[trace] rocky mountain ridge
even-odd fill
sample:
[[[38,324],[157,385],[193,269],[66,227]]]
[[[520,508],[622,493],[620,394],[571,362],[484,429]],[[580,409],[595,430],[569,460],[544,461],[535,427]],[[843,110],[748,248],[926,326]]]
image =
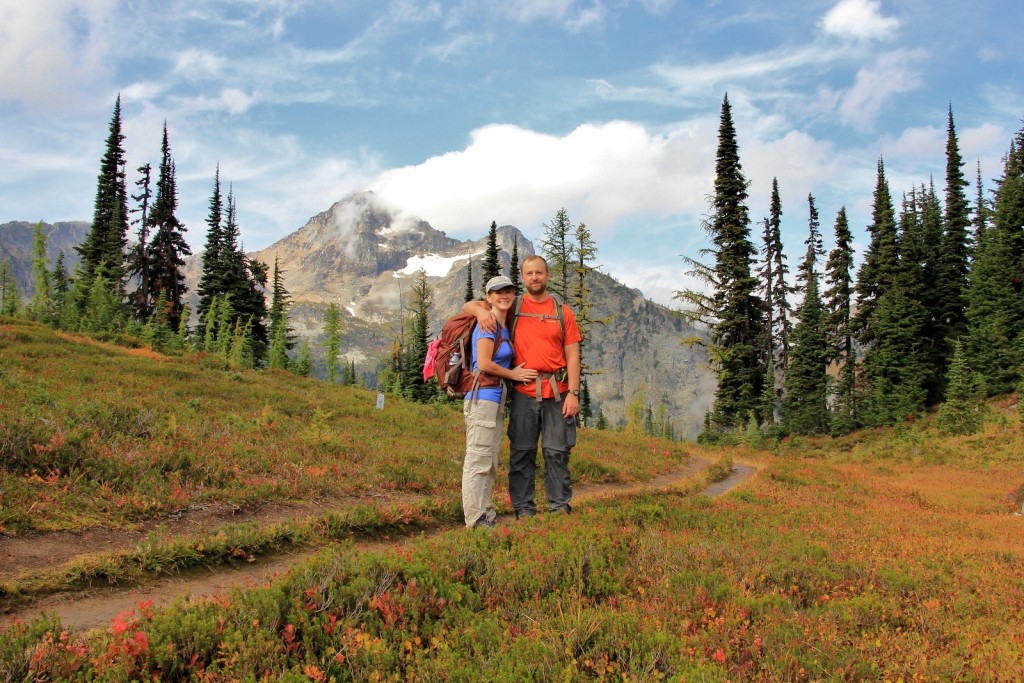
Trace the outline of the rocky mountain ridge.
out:
[[[385,207],[370,192],[350,195],[311,219],[302,227],[250,256],[273,266],[276,260],[283,272],[285,286],[291,296],[290,323],[298,336],[308,338],[316,354],[322,352],[324,311],[334,302],[341,312],[344,343],[342,354],[346,362],[354,362],[364,378],[374,381],[379,361],[388,355],[403,326],[403,306],[409,302],[413,283],[423,267],[432,295],[430,329],[439,330],[443,320],[462,308],[468,267],[473,267],[473,281],[478,292],[482,286],[481,268],[489,222],[481,223],[481,240],[457,240],[420,219],[403,217],[399,212]],[[589,283],[593,291],[592,318],[610,320],[594,327],[583,345],[584,361],[594,372],[588,379],[592,400],[612,425],[625,424],[628,407],[640,394],[655,413],[662,407],[679,437],[695,436],[713,399],[714,385],[703,349],[685,347],[680,340],[695,333],[677,313],[654,302],[597,270]],[[68,223],[47,227],[51,263],[60,248],[68,256],[87,233],[88,223]],[[520,258],[535,253],[533,243],[517,228],[507,224],[496,231],[503,271],[509,273],[513,243]],[[21,263],[31,281],[31,227],[28,223],[28,260],[20,237],[15,250],[11,234],[24,232],[24,225],[12,231],[6,223],[0,230],[0,256],[11,253],[11,261]],[[201,270],[201,255],[193,255],[186,266],[192,311],[196,309],[195,289]],[[30,294],[31,282],[20,283],[22,294]]]

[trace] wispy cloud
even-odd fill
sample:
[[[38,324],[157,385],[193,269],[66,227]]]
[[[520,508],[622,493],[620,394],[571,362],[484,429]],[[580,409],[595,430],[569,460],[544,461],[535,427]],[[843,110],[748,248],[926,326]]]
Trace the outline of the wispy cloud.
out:
[[[918,71],[918,64],[928,56],[926,51],[920,49],[899,50],[881,55],[870,65],[859,70],[854,84],[842,97],[839,107],[840,121],[861,130],[870,129],[884,106],[893,96],[912,91],[921,87],[924,83]]]
[[[58,109],[76,101],[92,88],[106,80],[112,72],[113,60],[110,53],[116,43],[108,28],[117,6],[115,0],[54,0],[46,3],[8,1],[0,5],[0,101],[14,102],[36,108]]]

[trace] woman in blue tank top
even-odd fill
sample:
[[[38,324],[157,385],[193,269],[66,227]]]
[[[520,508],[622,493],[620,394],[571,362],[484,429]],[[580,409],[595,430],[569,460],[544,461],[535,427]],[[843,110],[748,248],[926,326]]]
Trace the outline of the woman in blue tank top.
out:
[[[496,526],[497,514],[491,497],[499,459],[506,388],[503,382],[496,387],[479,387],[467,394],[464,401],[464,413],[466,429],[466,452],[463,469],[462,492],[465,523],[468,528]],[[507,276],[496,276],[488,281],[486,288],[486,300],[498,324],[496,331],[487,333],[478,325],[473,331],[472,344],[474,351],[473,370],[512,381],[530,381],[536,378],[537,372],[521,366],[513,367],[513,352],[505,320],[515,300],[515,287]]]

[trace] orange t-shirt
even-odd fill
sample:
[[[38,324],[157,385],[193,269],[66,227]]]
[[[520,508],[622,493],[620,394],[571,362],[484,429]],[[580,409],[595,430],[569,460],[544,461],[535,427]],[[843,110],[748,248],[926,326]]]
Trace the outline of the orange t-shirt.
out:
[[[520,311],[520,315],[515,322],[514,338],[515,366],[525,363],[526,367],[546,373],[553,373],[565,366],[564,346],[580,342],[582,338],[572,310],[563,304],[565,337],[563,341],[553,297],[542,303],[535,303],[524,295]],[[514,388],[521,393],[531,396],[536,396],[536,382],[516,383]],[[543,382],[543,398],[550,398],[554,395],[549,380]],[[564,394],[568,388],[567,382],[559,382],[559,391]],[[542,314],[550,317],[542,318],[522,315],[523,313]]]

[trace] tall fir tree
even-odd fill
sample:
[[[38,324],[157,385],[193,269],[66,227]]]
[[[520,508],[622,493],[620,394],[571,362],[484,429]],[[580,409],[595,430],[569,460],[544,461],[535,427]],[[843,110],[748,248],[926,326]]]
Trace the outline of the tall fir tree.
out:
[[[1015,137],[1004,160],[1003,176],[998,179],[989,223],[980,230],[971,272],[967,314],[968,332],[965,344],[968,356],[982,375],[987,390],[992,393],[1001,393],[1013,390],[1021,376],[1021,366],[1024,361],[1024,254],[1024,128]]]
[[[217,274],[215,282],[223,293],[229,295],[233,311],[232,321],[242,320],[252,336],[251,349],[256,365],[262,365],[270,344],[266,322],[267,315],[266,298],[263,289],[267,283],[268,272],[266,265],[247,256],[240,242],[240,230],[237,219],[237,205],[232,188],[229,188],[216,268]]]
[[[771,324],[772,346],[775,351],[775,365],[783,371],[779,381],[784,381],[785,371],[789,361],[791,323],[792,309],[788,301],[788,297],[792,290],[789,284],[789,270],[781,238],[781,225],[782,207],[777,178],[773,178],[769,219],[766,226],[765,243],[765,256],[773,261],[769,271],[772,277],[771,288],[765,298],[771,312]]]
[[[941,307],[938,315],[945,344],[943,350],[944,365],[952,358],[954,341],[963,337],[967,328],[966,310],[972,247],[970,228],[970,209],[966,193],[967,183],[962,170],[963,164],[956,133],[952,109],[950,104],[948,119],[946,152],[945,197],[941,257],[937,279],[939,290],[936,297]]]
[[[200,323],[204,327],[214,297],[227,291],[226,283],[227,277],[225,270],[226,260],[223,253],[224,245],[224,233],[223,218],[224,208],[218,164],[215,174],[209,205],[209,213],[207,219],[207,236],[202,258],[202,272],[197,287],[199,301],[197,311]]]
[[[420,402],[425,402],[434,396],[436,392],[434,386],[423,380],[422,369],[427,351],[429,309],[432,303],[432,293],[427,281],[426,272],[421,269],[412,287],[412,300],[409,308],[410,330],[408,342],[405,349],[406,357],[403,366],[403,387],[407,398]]]
[[[904,200],[897,240],[899,247],[895,275],[876,302],[868,323],[872,340],[865,350],[863,367],[866,390],[863,403],[864,421],[870,426],[890,425],[922,413],[927,403],[927,386],[933,370],[929,362],[931,342],[927,335],[930,313],[923,305],[921,291],[926,247],[923,243],[923,233],[915,197]]]
[[[501,274],[501,270],[500,251],[497,242],[497,228],[496,221],[492,221],[488,232],[487,245],[482,266],[481,283],[482,289],[490,279]]]
[[[339,310],[336,304],[331,302],[325,315],[324,329],[326,337],[325,346],[326,379],[330,384],[338,381],[338,362],[340,354],[341,338],[341,326]]]
[[[268,361],[268,365],[273,368],[288,369],[290,363],[288,352],[294,348],[296,342],[293,330],[289,325],[290,296],[284,284],[284,272],[280,267],[279,258],[275,256],[272,280],[272,293],[271,306],[269,312],[269,328],[268,333],[271,345]]]
[[[690,272],[707,283],[713,290],[710,294],[693,290],[678,292],[676,296],[691,305],[683,314],[690,319],[706,323],[710,329],[709,349],[711,361],[718,379],[713,408],[706,421],[709,439],[719,432],[745,424],[750,414],[760,409],[766,366],[761,346],[765,329],[766,308],[763,300],[757,295],[757,281],[751,272],[756,250],[750,239],[749,211],[746,203],[748,183],[743,175],[730,104],[726,95],[722,104],[714,186],[710,214],[703,224],[713,245],[700,253],[714,257],[714,265],[706,265],[689,258],[685,259],[693,268]]]
[[[89,232],[81,244],[75,247],[80,255],[80,271],[85,281],[93,283],[99,264],[105,264],[106,279],[113,284],[113,296],[120,298],[124,292],[124,262],[129,222],[125,170],[125,151],[122,145],[125,138],[122,132],[121,100],[118,94],[112,115],[104,153],[100,165],[92,224]]]
[[[132,223],[138,226],[135,244],[129,250],[126,264],[127,276],[135,282],[135,289],[130,296],[130,305],[137,321],[146,321],[153,314],[153,303],[149,298],[150,294],[149,227],[150,229],[149,210],[152,198],[151,181],[152,166],[148,162],[137,168],[140,176],[135,184],[139,189],[138,194],[131,195],[132,200],[136,203],[136,207],[130,212],[139,214],[138,218],[133,219]]]
[[[175,330],[179,327],[185,294],[187,290],[183,268],[185,264],[184,257],[192,254],[191,250],[184,237],[185,227],[176,216],[178,202],[175,165],[171,154],[167,126],[165,122],[161,150],[161,160],[154,201],[149,215],[152,231],[152,240],[149,252],[149,300],[159,302],[163,296],[165,310],[156,312],[165,317],[170,328]]]
[[[587,378],[592,375],[601,374],[602,370],[591,367],[587,361],[587,343],[591,336],[591,331],[594,325],[603,325],[609,322],[613,317],[595,317],[593,311],[594,298],[591,284],[595,270],[594,263],[597,252],[596,243],[585,223],[581,221],[574,229],[574,248],[575,260],[573,268],[573,279],[568,302],[574,311],[582,339],[580,346],[581,380],[580,406],[581,410],[581,420],[585,424],[592,414],[589,389],[587,385]]]
[[[64,327],[64,322],[67,318],[67,311],[72,283],[67,271],[66,261],[64,252],[60,251],[55,261],[52,276],[52,288],[54,319],[54,323],[59,327]]]
[[[34,279],[35,289],[30,306],[31,314],[34,319],[45,324],[53,324],[53,291],[51,274],[48,269],[47,248],[47,240],[43,228],[43,223],[39,221],[33,226],[32,270]]]
[[[464,301],[467,302],[474,300],[476,298],[475,294],[475,290],[472,273],[473,273],[473,261],[470,257],[467,267],[466,282],[464,292]]]
[[[567,301],[574,257],[572,240],[574,227],[565,208],[561,208],[556,213],[551,222],[544,224],[545,232],[540,245],[548,264],[550,275],[548,286],[549,290],[555,293],[562,301]]]
[[[510,278],[513,284],[514,290],[517,296],[522,293],[520,277],[520,269],[518,249],[518,234],[513,235],[513,244],[510,261]]]
[[[789,270],[781,239],[781,227],[782,207],[777,178],[773,178],[770,206],[770,216],[763,221],[764,231],[762,252],[764,259],[758,274],[762,282],[767,317],[763,344],[766,365],[764,397],[761,410],[764,422],[772,422],[783,399],[787,368],[789,364],[792,310],[787,297],[793,292],[788,283]]]
[[[881,296],[893,286],[898,268],[896,220],[891,195],[884,171],[884,163],[880,157],[877,164],[877,177],[873,200],[872,223],[866,227],[871,238],[858,272],[855,286],[856,302],[853,324],[856,338],[862,345],[872,342],[874,332],[870,326],[870,320]]]
[[[829,361],[837,365],[838,369],[833,401],[832,420],[832,432],[838,434],[850,432],[857,426],[856,373],[856,359],[852,329],[852,300],[853,242],[845,207],[840,207],[834,226],[834,249],[830,252],[825,268],[825,280],[826,284],[824,305],[827,312],[825,328],[829,349]]]
[[[8,258],[4,257],[0,262],[0,315],[13,316],[17,313],[21,305],[21,296],[13,269]]]
[[[902,268],[910,267],[909,294],[921,303],[925,312],[924,326],[921,332],[925,345],[923,361],[928,369],[925,382],[926,406],[934,406],[942,401],[948,364],[952,356],[952,346],[947,336],[948,331],[942,311],[945,304],[943,298],[948,292],[943,289],[944,233],[941,203],[935,190],[934,183],[930,182],[927,188],[923,185],[912,195],[917,207],[914,212],[918,218],[919,242],[915,253],[909,253],[904,257],[904,236],[900,240],[901,261],[912,260]]]
[[[830,423],[827,405],[827,397],[829,380],[827,370],[829,351],[826,333],[826,318],[820,295],[817,267],[818,259],[824,256],[818,212],[812,195],[808,195],[809,215],[809,230],[806,253],[797,273],[798,290],[803,296],[797,311],[797,321],[793,330],[793,346],[790,366],[786,375],[786,397],[784,403],[784,422],[790,431],[797,434],[821,434],[829,432]]]

